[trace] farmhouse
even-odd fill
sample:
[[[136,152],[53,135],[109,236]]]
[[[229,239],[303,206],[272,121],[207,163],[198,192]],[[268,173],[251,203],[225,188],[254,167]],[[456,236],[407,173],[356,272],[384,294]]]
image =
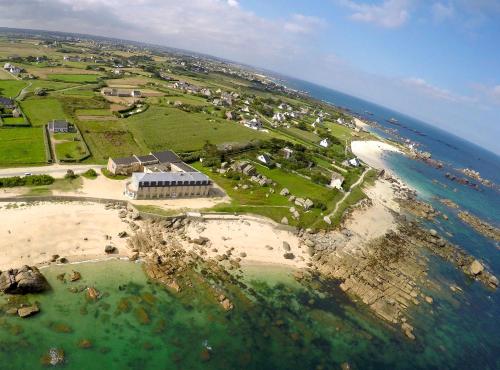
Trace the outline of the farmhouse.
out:
[[[283,151],[283,155],[285,159],[290,159],[294,152],[293,150],[287,147],[285,147],[284,149],[283,147],[282,153]]]
[[[15,108],[15,102],[11,99],[3,97],[0,96],[0,108],[13,109]]]
[[[257,156],[257,159],[262,163],[266,165],[267,165],[271,164],[272,160],[269,154],[265,153]]]
[[[344,181],[344,177],[339,174],[335,172],[333,172],[331,177],[330,186],[330,187],[338,189],[342,189],[342,185]]]
[[[115,88],[111,88],[111,89],[107,88],[102,90],[102,93],[106,96],[128,97],[140,97],[142,96],[141,91],[137,90],[124,90]]]
[[[68,132],[72,130],[72,126],[68,121],[64,120],[52,120],[52,121],[48,123],[48,127],[49,131],[54,133],[63,132]]]

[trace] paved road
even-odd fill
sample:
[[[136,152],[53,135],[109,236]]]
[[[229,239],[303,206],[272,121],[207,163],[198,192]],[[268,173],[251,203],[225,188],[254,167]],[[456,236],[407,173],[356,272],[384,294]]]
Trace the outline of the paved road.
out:
[[[50,166],[28,167],[24,167],[10,168],[0,169],[0,177],[24,176],[26,172],[34,175],[43,174],[47,174],[51,175],[55,177],[63,177],[66,173],[68,169],[72,169],[76,173],[81,173],[86,171],[91,168],[98,169],[102,168],[104,166],[96,165],[63,165],[55,164]]]

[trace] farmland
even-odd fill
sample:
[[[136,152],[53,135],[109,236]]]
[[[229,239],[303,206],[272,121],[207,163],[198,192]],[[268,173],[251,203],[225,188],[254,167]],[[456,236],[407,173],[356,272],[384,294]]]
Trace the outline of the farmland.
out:
[[[42,128],[0,128],[0,166],[8,166],[26,164],[41,164],[46,162],[46,160]]]
[[[97,81],[100,76],[99,75],[91,74],[52,74],[48,75],[48,80],[51,80],[63,82],[78,83],[92,83]]]
[[[68,118],[64,112],[61,104],[59,100],[51,98],[39,99],[41,98],[31,98],[21,102],[21,106],[24,112],[27,116],[33,126],[41,126],[47,124],[50,120],[55,119],[63,119]]]
[[[267,135],[244,127],[236,123],[232,123],[206,114],[200,113],[185,112],[176,108],[152,107],[144,113],[132,117],[127,120],[127,125],[140,145],[151,150],[162,150],[166,148],[171,148],[178,151],[191,151],[200,149],[207,140],[215,144],[233,142],[243,142],[255,139],[265,139]]]
[[[8,97],[9,98],[13,98],[17,96],[22,89],[28,85],[26,81],[14,80],[0,80],[0,96]]]

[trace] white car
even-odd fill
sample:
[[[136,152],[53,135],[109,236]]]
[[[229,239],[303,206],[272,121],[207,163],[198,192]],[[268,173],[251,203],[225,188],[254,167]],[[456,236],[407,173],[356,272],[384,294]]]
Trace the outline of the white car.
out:
[[[24,173],[24,176],[32,176],[32,173],[31,172],[28,172]]]

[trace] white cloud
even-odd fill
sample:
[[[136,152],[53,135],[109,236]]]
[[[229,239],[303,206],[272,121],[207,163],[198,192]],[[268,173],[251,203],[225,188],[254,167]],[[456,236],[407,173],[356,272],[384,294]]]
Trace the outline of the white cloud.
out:
[[[326,23],[323,19],[316,17],[312,16],[308,16],[300,14],[293,14],[291,19],[285,22],[284,26],[286,31],[294,33],[299,33],[308,34],[313,32],[319,29],[325,27]]]
[[[20,27],[94,34],[154,43],[205,53],[261,66],[279,65],[281,63],[290,63],[291,59],[300,55],[306,55],[317,29],[326,23],[319,18],[298,14],[278,19],[270,19],[245,10],[238,0],[192,0],[186,1],[166,0],[28,0],[4,1],[0,0],[0,25],[8,27]]]
[[[414,77],[410,77],[402,80],[403,84],[404,84],[415,89],[423,94],[436,99],[449,101],[452,102],[473,102],[477,100],[471,97],[463,96],[452,92],[446,89],[441,88],[433,85],[429,83],[425,80],[421,78]]]
[[[455,15],[455,9],[452,3],[451,2],[446,4],[445,4],[441,2],[437,2],[432,5],[431,10],[434,19],[439,22],[449,19],[453,18]]]
[[[352,20],[374,24],[386,28],[396,28],[401,26],[406,23],[409,18],[411,1],[409,0],[385,0],[378,4],[368,3],[360,3],[356,1],[348,0],[342,0],[341,3],[352,11],[350,17]]]

